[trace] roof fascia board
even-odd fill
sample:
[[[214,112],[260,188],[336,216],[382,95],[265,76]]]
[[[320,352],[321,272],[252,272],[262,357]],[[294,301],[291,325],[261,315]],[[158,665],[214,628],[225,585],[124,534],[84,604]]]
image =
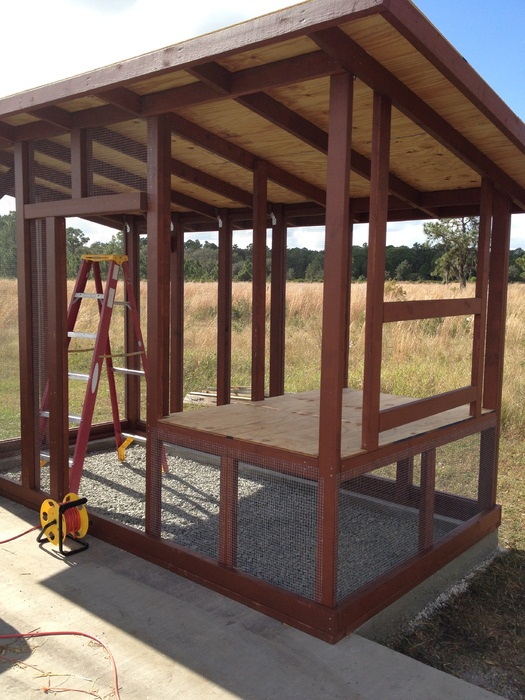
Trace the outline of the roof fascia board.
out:
[[[410,0],[391,0],[384,16],[395,29],[403,36],[463,94],[525,154],[525,124],[496,93],[420,11]]]
[[[56,103],[64,100],[91,94],[106,88],[121,87],[135,80],[160,75],[174,69],[182,69],[198,63],[289,39],[365,16],[384,12],[391,0],[309,0],[309,1],[208,34],[63,80],[3,98],[0,102],[0,116],[6,116]]]

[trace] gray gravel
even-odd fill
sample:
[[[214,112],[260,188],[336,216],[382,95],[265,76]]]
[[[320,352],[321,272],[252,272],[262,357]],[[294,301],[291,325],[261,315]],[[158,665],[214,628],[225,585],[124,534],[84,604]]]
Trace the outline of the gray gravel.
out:
[[[315,584],[315,562],[317,485],[305,480],[288,477],[246,464],[239,464],[238,532],[237,569],[293,592],[312,598]],[[417,553],[418,529],[418,514],[416,510],[341,491],[339,507],[340,515],[338,595],[340,599]],[[169,472],[158,475],[162,482],[162,537],[202,555],[217,560],[218,548],[220,475],[218,459],[211,455],[181,450],[178,454],[167,454]],[[125,462],[119,461],[115,451],[89,453],[86,458],[79,494],[88,498],[88,512],[98,513],[140,530],[144,530],[145,508],[145,447],[134,445],[127,449]],[[458,525],[456,521],[436,517],[434,531],[436,540]],[[42,471],[42,489],[46,489],[47,470]]]

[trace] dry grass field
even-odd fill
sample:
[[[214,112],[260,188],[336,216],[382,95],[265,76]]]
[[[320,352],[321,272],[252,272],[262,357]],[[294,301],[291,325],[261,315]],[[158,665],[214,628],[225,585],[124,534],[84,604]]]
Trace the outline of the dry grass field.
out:
[[[411,634],[392,641],[395,648],[418,659],[483,686],[514,700],[525,699],[525,596],[523,582],[525,575],[525,345],[525,285],[515,284],[509,287],[499,484],[499,501],[503,506],[503,520],[499,540],[510,552],[476,577],[467,594],[456,598],[433,618]],[[466,385],[470,380],[470,354],[473,324],[471,316],[390,324],[384,327],[382,386],[383,392],[420,397]],[[319,386],[321,339],[322,284],[289,283],[287,291],[286,392],[305,391]],[[215,387],[217,299],[215,283],[187,283],[185,300],[185,392]],[[0,327],[2,335],[2,370],[0,374],[0,439],[16,436],[19,432],[18,390],[19,386],[16,281],[0,279]],[[235,283],[233,291],[232,338],[232,385],[248,385],[250,381],[251,311],[251,287],[249,283]],[[363,370],[365,301],[366,284],[352,286],[349,385],[361,389]],[[386,299],[438,299],[473,295],[472,284],[463,291],[456,285],[401,283],[387,282]],[[97,318],[97,308],[85,305],[77,330],[94,330]],[[76,352],[70,354],[70,369],[81,371],[90,353]],[[110,419],[109,406],[102,382],[97,419]],[[112,350],[117,353],[122,347],[122,333],[112,334]],[[81,350],[85,341],[74,340],[70,349]],[[144,284],[141,293],[142,310],[146,308],[146,288]],[[115,318],[112,327],[122,329],[122,319]],[[79,405],[82,399],[79,392],[71,398]],[[144,310],[141,327],[147,328]]]

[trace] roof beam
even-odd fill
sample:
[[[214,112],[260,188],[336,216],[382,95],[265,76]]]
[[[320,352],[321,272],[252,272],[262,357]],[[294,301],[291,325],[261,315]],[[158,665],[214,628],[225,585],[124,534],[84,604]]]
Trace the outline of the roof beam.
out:
[[[59,107],[53,106],[46,107],[35,109],[31,111],[32,115],[37,117],[43,121],[55,126],[70,130],[72,129],[74,124],[73,115],[69,112]]]
[[[217,135],[187,120],[179,115],[173,113],[169,115],[170,127],[174,133],[208,151],[251,171],[255,170],[255,164],[258,159],[255,155]],[[275,165],[268,163],[268,178],[273,182],[308,199],[324,205],[326,195],[324,190],[313,185]]]
[[[252,94],[234,98],[239,103],[326,155],[328,151],[328,135],[325,131],[265,93],[260,91]],[[215,86],[216,91],[222,95],[226,94],[231,84],[231,74],[219,65],[207,63],[203,66],[199,66],[192,69],[191,73],[204,81],[207,86],[213,87],[215,78],[218,82]],[[420,192],[393,174],[389,174],[389,189],[391,193],[401,198],[411,205],[417,208],[422,208],[420,201]],[[351,169],[366,179],[370,180],[371,166],[369,159],[352,149],[351,154]],[[427,214],[432,215],[431,211],[423,210]]]
[[[185,164],[175,159],[171,159],[171,170],[172,174],[182,179],[237,202],[247,206],[252,206],[253,197],[251,193],[191,166]]]
[[[341,30],[336,27],[316,32],[310,36],[328,55],[339,61],[342,67],[355,74],[375,91],[389,96],[394,106],[480,175],[487,178],[500,186],[521,206],[525,207],[525,190],[466,138],[405,85]]]

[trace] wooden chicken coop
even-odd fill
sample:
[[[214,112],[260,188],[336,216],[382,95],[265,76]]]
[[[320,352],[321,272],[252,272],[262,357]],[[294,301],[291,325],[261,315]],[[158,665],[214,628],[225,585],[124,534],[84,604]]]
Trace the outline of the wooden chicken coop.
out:
[[[498,528],[501,519],[496,493],[509,241],[511,214],[525,211],[525,126],[409,0],[312,0],[272,14],[91,72],[0,100],[0,194],[16,197],[20,389],[20,432],[0,443],[0,460],[19,464],[15,474],[0,473],[0,495],[38,509],[45,495],[60,500],[69,492],[69,452],[78,432],[68,416],[69,371],[65,229],[67,217],[82,217],[123,231],[132,284],[139,288],[140,236],[147,235],[147,402],[143,409],[133,334],[127,331],[127,370],[122,430],[147,438],[141,517],[105,513],[90,500],[90,533],[327,641],[335,642]],[[476,282],[474,296],[444,300],[386,301],[384,291],[387,223],[461,216],[480,217]],[[381,381],[383,336],[385,325],[445,317],[473,318],[471,375],[448,392],[417,399],[384,394]],[[305,393],[286,394],[286,241],[288,227],[325,226],[325,257],[319,386]],[[216,362],[217,406],[184,411],[184,234],[218,230],[217,347],[209,349]],[[253,230],[252,267],[251,400],[231,402],[232,233],[237,229]],[[361,388],[349,387],[352,226],[369,223],[364,369]],[[436,463],[446,456],[471,473],[469,489],[449,491],[436,481]],[[49,469],[40,469],[42,395],[46,391]],[[100,421],[90,428],[91,441],[112,435],[112,422]],[[169,528],[187,504],[199,498],[199,512]],[[108,493],[126,494],[110,469],[105,475]],[[266,246],[271,228],[271,273],[267,279]],[[170,493],[187,489],[177,506],[169,505]]]

